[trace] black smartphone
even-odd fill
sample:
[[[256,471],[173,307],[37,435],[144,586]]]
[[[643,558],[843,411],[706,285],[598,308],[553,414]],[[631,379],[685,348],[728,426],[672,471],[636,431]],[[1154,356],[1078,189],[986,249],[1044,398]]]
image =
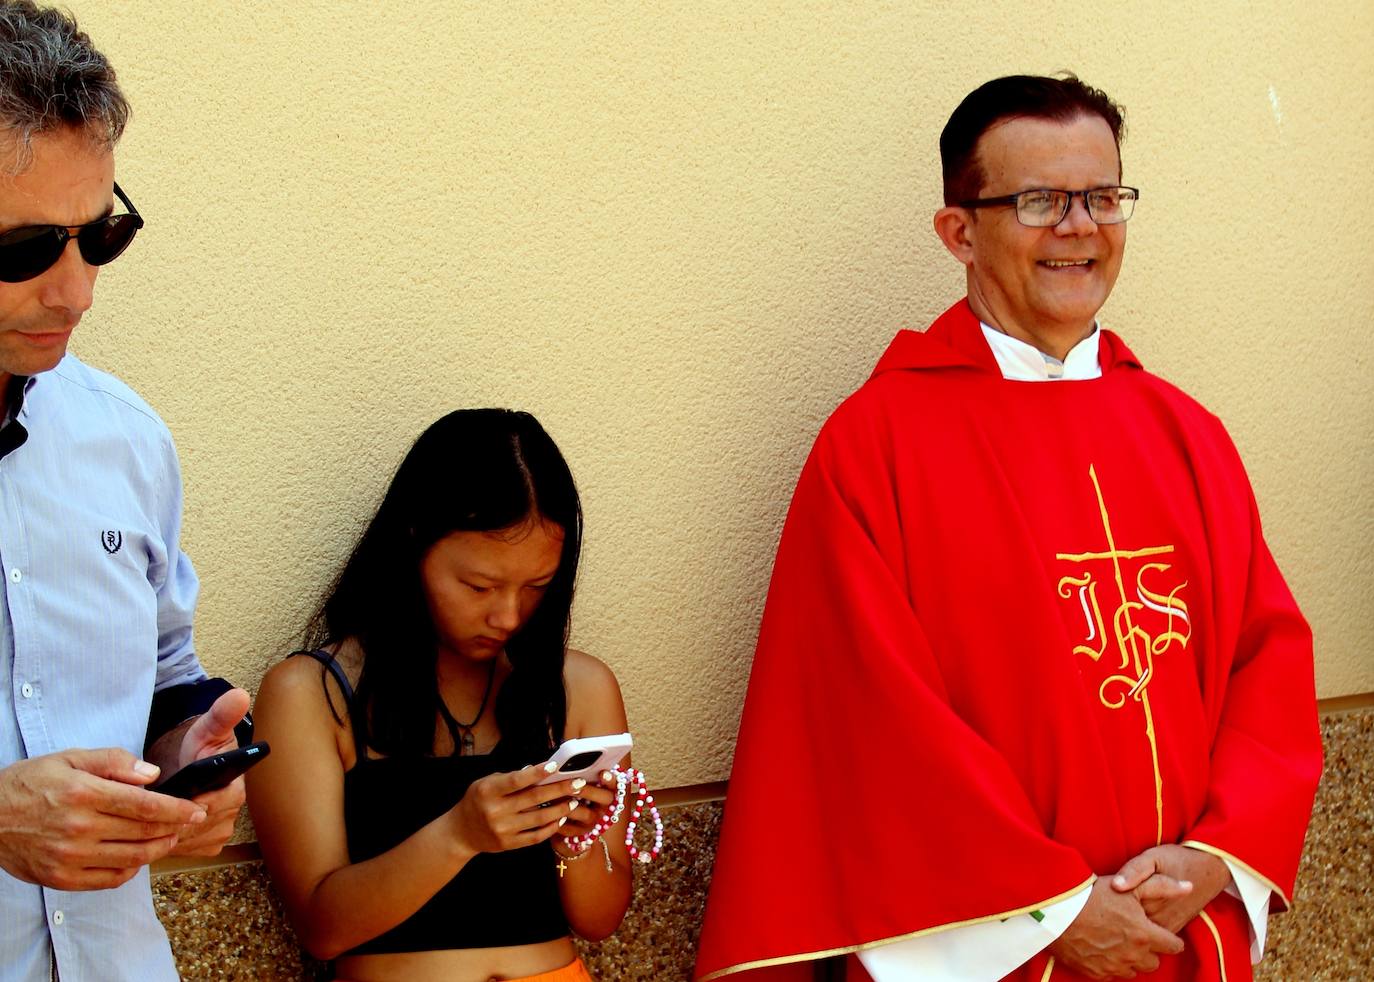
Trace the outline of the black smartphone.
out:
[[[259,741],[244,747],[203,758],[192,762],[171,775],[165,782],[149,789],[160,793],[184,799],[190,799],[200,794],[222,788],[270,754],[270,748],[267,742]]]

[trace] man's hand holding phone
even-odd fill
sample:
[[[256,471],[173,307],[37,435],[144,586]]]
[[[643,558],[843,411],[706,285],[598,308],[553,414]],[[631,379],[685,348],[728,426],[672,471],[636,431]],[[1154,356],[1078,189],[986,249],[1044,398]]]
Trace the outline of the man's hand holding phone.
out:
[[[109,889],[127,882],[144,866],[167,855],[185,829],[194,829],[206,823],[207,811],[203,804],[150,793],[143,789],[160,775],[157,767],[119,748],[69,750],[20,761],[0,770],[0,867],[21,880],[63,890]]]
[[[234,728],[249,710],[250,698],[243,689],[232,689],[219,697],[208,711],[159,740],[155,747],[172,754],[179,770],[195,761],[231,751],[238,746]],[[241,775],[225,786],[196,795],[189,800],[203,807],[207,817],[203,822],[182,828],[170,853],[181,856],[216,856],[232,834],[237,817],[245,801],[245,782]],[[173,775],[169,773],[165,775],[169,781]]]

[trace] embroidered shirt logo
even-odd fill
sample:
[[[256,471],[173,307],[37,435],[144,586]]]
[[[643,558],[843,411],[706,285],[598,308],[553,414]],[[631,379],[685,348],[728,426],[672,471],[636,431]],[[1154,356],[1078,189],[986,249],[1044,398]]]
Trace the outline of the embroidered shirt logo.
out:
[[[104,530],[101,534],[101,543],[106,552],[112,555],[118,552],[122,546],[122,532],[115,530]]]

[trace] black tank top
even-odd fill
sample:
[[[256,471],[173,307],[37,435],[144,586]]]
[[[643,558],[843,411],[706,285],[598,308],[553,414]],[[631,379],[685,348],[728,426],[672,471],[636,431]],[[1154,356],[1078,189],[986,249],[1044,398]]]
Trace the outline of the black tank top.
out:
[[[556,864],[546,844],[476,856],[411,917],[390,930],[348,952],[352,955],[533,944],[558,939],[570,933],[558,893]],[[387,852],[457,803],[472,782],[493,773],[518,769],[530,761],[513,759],[500,744],[488,755],[410,758],[369,758],[359,745],[355,766],[344,774],[344,815],[350,861],[356,864]],[[343,672],[328,652],[306,652],[329,668],[343,690],[353,713],[353,692]]]

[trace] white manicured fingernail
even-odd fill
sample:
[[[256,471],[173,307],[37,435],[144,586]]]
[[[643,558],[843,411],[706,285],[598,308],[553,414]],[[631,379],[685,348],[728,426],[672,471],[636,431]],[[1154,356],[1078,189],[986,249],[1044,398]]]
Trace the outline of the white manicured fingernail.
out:
[[[556,826],[562,827],[568,820],[566,816],[559,819]]]
[[[550,761],[544,765],[543,769],[545,773],[552,773],[556,771],[558,767],[557,763],[553,761]]]
[[[579,778],[571,782],[571,788],[573,791],[577,791],[583,788],[587,783],[585,779]]]
[[[580,800],[574,800],[569,803],[569,811],[574,811],[578,808],[580,804]]]

